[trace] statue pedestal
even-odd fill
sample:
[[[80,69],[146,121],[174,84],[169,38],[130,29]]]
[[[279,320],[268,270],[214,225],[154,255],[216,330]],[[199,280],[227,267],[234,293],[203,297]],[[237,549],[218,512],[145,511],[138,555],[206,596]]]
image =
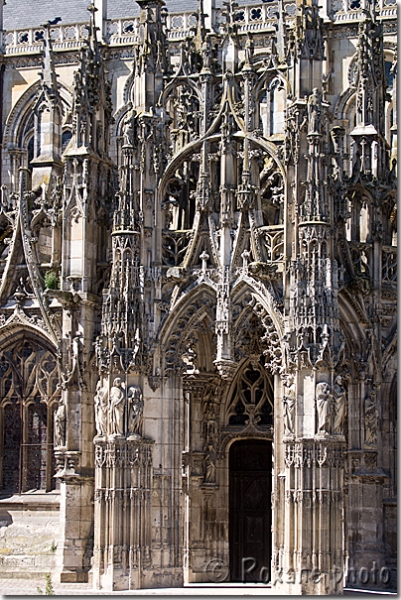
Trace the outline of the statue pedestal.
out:
[[[95,442],[95,520],[93,581],[95,589],[116,590],[140,589],[142,583],[142,570],[150,565],[151,533],[151,489],[153,476],[152,471],[152,441],[140,437],[137,433],[126,437],[112,435],[107,441]]]

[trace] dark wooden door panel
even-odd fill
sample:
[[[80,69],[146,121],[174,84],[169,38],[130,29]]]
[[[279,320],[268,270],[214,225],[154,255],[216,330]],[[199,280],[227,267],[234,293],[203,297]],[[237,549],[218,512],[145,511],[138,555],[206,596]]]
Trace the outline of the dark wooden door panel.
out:
[[[257,440],[235,442],[230,451],[230,572],[232,581],[266,581],[266,573],[270,572],[271,554],[271,508],[270,504],[271,490],[271,443]]]

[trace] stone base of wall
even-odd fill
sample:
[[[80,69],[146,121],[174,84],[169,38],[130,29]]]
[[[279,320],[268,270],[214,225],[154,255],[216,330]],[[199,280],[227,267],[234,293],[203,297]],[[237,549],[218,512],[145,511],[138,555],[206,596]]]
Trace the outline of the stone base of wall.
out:
[[[60,536],[59,494],[55,492],[47,493],[34,493],[0,499],[0,578],[23,578],[28,579],[41,577],[48,573],[56,572],[56,551]]]

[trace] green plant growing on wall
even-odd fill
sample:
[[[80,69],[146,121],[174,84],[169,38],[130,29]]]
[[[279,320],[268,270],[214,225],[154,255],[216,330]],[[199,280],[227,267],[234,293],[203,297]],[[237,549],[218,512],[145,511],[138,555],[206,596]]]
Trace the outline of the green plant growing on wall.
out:
[[[42,589],[38,586],[37,587],[37,594],[40,595],[55,595],[55,593],[52,582],[50,574],[46,574],[45,577],[46,584],[44,594]]]
[[[46,272],[44,277],[45,287],[47,289],[53,290],[58,289],[58,277],[57,273],[51,270]]]

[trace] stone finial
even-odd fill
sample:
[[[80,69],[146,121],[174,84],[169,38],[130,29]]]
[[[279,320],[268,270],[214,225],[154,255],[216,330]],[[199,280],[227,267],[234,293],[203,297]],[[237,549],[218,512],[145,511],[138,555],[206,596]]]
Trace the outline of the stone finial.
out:
[[[204,251],[200,254],[199,258],[201,259],[202,263],[202,270],[203,274],[205,274],[207,269],[207,262],[209,258],[209,254],[205,251]]]

